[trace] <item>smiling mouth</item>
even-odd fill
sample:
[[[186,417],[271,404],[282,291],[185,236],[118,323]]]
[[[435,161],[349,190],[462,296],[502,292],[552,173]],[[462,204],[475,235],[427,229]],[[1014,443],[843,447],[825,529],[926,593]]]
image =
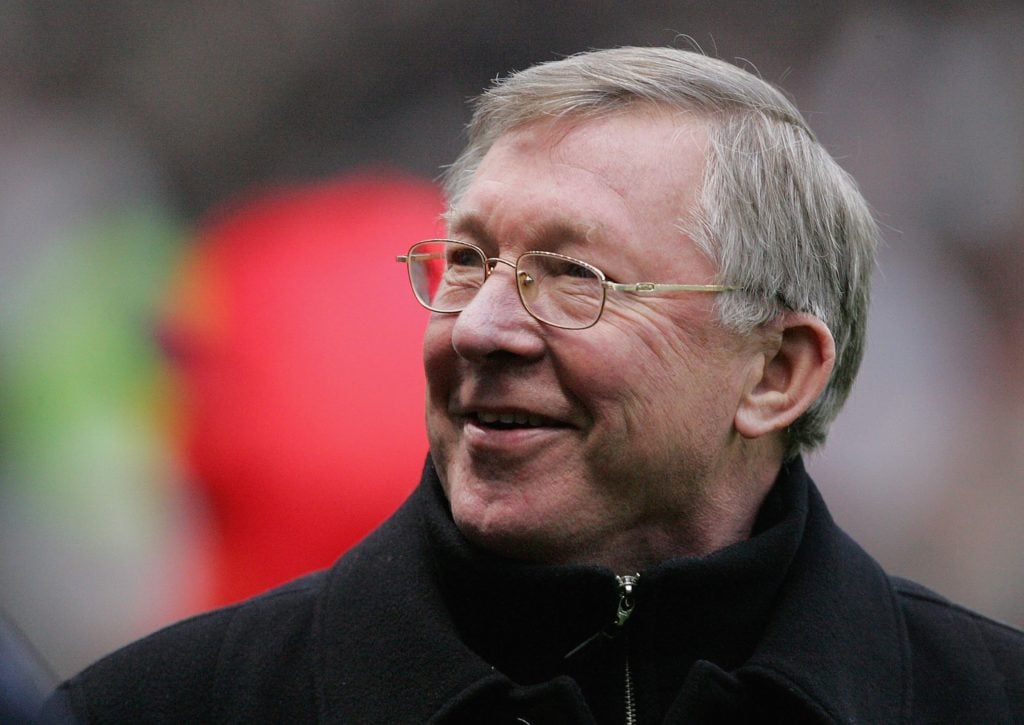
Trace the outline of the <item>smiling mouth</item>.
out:
[[[534,414],[514,412],[495,413],[485,412],[478,412],[467,415],[468,420],[481,427],[496,430],[504,430],[538,428],[565,427],[565,424],[543,416]]]

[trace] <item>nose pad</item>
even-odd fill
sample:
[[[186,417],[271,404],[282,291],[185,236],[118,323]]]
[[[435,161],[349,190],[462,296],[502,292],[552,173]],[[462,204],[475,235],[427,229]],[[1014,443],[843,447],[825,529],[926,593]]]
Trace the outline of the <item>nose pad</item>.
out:
[[[499,273],[497,262],[513,266],[504,260],[488,261],[493,270],[469,304],[459,313],[452,329],[452,344],[458,354],[467,359],[482,358],[497,352],[504,352],[523,357],[532,358],[543,353],[543,339],[539,332],[540,323],[527,312],[522,303],[516,285],[516,278]]]
[[[521,298],[525,302],[530,302],[534,301],[539,290],[534,277],[527,272],[523,271],[518,271],[516,280],[518,288],[518,292]]]

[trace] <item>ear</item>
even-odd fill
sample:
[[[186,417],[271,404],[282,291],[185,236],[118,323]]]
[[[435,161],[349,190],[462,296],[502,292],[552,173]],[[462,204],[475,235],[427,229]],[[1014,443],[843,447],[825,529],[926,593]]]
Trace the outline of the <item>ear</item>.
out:
[[[835,361],[835,342],[828,328],[819,318],[807,313],[788,312],[768,325],[765,334],[771,345],[764,351],[759,364],[753,369],[735,415],[735,428],[745,438],[756,438],[783,430],[801,415],[820,395],[829,380]]]

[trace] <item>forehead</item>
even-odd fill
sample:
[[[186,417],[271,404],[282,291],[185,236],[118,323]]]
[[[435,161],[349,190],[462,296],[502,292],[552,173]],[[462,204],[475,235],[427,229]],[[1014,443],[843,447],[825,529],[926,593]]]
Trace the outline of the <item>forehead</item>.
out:
[[[565,119],[535,122],[505,133],[490,147],[461,200],[448,214],[452,233],[469,232],[497,245],[535,245],[546,236],[577,237],[586,241],[613,234],[617,239],[679,237],[679,225],[692,211],[698,197],[706,157],[707,125],[692,116],[645,108],[592,119]]]

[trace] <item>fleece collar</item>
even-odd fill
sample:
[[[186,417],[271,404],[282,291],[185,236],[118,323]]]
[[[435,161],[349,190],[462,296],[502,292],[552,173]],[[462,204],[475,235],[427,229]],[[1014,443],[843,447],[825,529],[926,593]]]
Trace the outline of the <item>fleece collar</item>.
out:
[[[318,695],[321,718],[328,722],[438,722],[461,702],[488,692],[522,692],[465,643],[474,636],[457,625],[451,604],[452,589],[440,584],[437,532],[430,529],[442,520],[441,546],[468,547],[451,522],[437,476],[428,460],[420,487],[388,522],[335,565],[319,602],[315,625],[319,642]],[[889,578],[867,554],[836,527],[799,459],[781,470],[775,489],[788,489],[786,521],[798,521],[793,556],[773,596],[774,604],[748,659],[729,673],[735,679],[783,689],[823,719],[848,722],[901,722],[909,709],[910,671],[906,632]],[[598,599],[617,597],[614,580],[605,569],[583,567],[563,575]],[[597,607],[592,620],[570,617],[564,626],[567,644],[606,621],[606,614]],[[554,572],[537,579],[556,591],[561,574]],[[559,697],[572,697],[571,688],[561,688]]]

